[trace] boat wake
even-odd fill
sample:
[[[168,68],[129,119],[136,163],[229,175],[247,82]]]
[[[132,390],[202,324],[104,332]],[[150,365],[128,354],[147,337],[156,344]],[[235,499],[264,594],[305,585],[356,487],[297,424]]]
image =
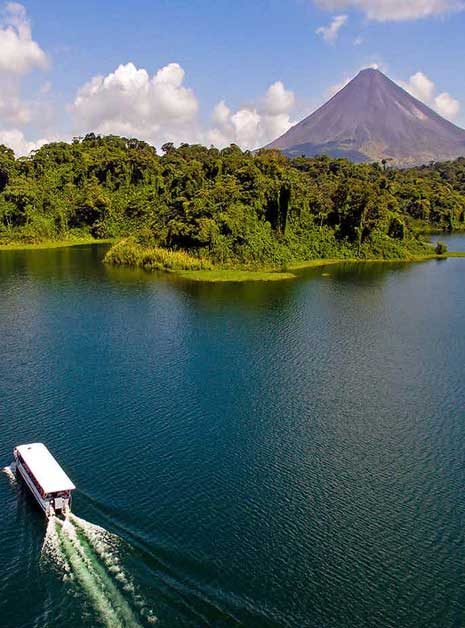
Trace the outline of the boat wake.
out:
[[[74,587],[78,587],[98,615],[102,623],[109,628],[132,627],[156,623],[157,618],[137,593],[129,575],[125,572],[118,554],[118,547],[121,543],[120,539],[103,528],[69,513],[64,521],[54,516],[49,518],[41,556],[43,561],[63,574],[63,579]]]
[[[14,463],[11,464],[11,465],[3,467],[1,470],[2,470],[2,472],[6,474],[11,485],[16,485],[17,481],[15,473]]]

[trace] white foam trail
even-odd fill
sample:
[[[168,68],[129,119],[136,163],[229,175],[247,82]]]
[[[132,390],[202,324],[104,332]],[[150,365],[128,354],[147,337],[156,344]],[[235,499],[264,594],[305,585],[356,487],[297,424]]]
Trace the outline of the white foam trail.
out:
[[[129,595],[134,606],[137,606],[141,615],[144,616],[149,623],[156,623],[157,618],[151,609],[146,606],[142,597],[136,594],[135,587],[132,580],[125,571],[119,558],[118,551],[121,541],[118,537],[99,526],[91,523],[70,513],[69,518],[79,532],[82,533],[92,550],[102,561],[110,573],[122,588]]]
[[[42,557],[63,573],[66,580],[74,580],[84,592],[105,625],[111,628],[140,626],[137,615],[124,595],[129,595],[134,606],[139,607],[139,613],[150,623],[156,623],[157,617],[144,604],[140,597],[136,595],[133,583],[122,567],[118,554],[119,538],[101,527],[90,523],[70,513],[63,522],[56,517],[51,517],[49,520],[42,550]]]
[[[108,598],[105,594],[91,566],[84,556],[81,548],[75,534],[74,529],[65,522],[63,526],[62,545],[64,551],[69,562],[74,575],[89,599],[105,625],[109,628],[118,628],[123,626],[116,612]]]
[[[2,472],[6,474],[11,485],[16,485],[17,481],[15,473],[15,467],[13,466],[13,462],[11,465],[3,467]]]
[[[64,574],[63,579],[65,580],[72,579],[71,568],[61,545],[61,540],[58,531],[62,526],[64,522],[55,516],[51,516],[48,520],[46,532],[41,551],[41,559],[58,571]]]
[[[125,572],[121,565],[117,551],[120,539],[103,528],[78,517],[71,512],[69,518],[79,531],[83,533],[92,548],[105,564],[110,572],[114,574],[117,580],[122,584],[125,591],[134,593],[134,586],[131,580]]]

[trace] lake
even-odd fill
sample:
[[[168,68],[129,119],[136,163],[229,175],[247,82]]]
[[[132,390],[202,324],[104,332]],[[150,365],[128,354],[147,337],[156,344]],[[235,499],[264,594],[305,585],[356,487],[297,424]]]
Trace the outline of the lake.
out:
[[[0,468],[9,465],[15,444],[45,441],[76,484],[71,529],[50,528],[25,489],[7,470],[0,476],[0,622],[3,627],[157,625],[161,627],[250,626],[335,628],[421,626],[459,627],[465,625],[465,260],[460,258],[414,264],[347,264],[307,271],[297,280],[264,284],[197,284],[101,264],[105,246],[87,246],[53,250],[0,252]],[[465,236],[454,236],[454,249],[465,248]]]

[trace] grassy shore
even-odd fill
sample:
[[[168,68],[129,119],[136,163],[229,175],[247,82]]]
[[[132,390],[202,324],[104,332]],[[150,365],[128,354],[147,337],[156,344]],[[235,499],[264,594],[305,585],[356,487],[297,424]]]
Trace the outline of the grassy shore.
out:
[[[5,244],[0,244],[0,251],[28,250],[45,249],[50,249],[75,246],[79,246],[91,244],[113,243],[113,239],[105,239],[83,238],[81,239],[55,240],[36,243],[29,243],[17,242]]]
[[[176,276],[193,281],[202,282],[236,282],[259,281],[276,281],[294,279],[298,277],[299,271],[303,271],[309,269],[339,264],[354,263],[380,263],[384,264],[422,262],[437,259],[437,260],[451,258],[465,258],[465,252],[450,252],[443,255],[438,255],[434,254],[421,256],[411,256],[407,258],[389,259],[383,259],[375,258],[371,259],[349,258],[330,258],[311,260],[304,262],[289,265],[286,271],[269,269],[264,271],[254,270],[208,270],[186,271],[172,271]]]
[[[296,278],[296,274],[289,272],[235,270],[220,269],[218,270],[179,271],[174,271],[174,274],[178,277],[192,281],[207,282],[235,282],[258,281],[266,282],[273,281],[287,280]]]
[[[446,257],[456,258],[465,257],[465,251],[460,251],[456,252],[450,252],[443,256],[441,257]]]
[[[465,257],[465,251],[451,251],[442,255],[431,254],[427,255],[413,255],[405,258],[391,259],[329,258],[315,259],[288,265],[285,270],[278,268],[270,268],[250,270],[240,269],[222,269],[213,267],[196,268],[200,261],[195,260],[195,264],[190,265],[192,270],[182,269],[177,269],[175,264],[167,264],[180,255],[173,252],[168,253],[169,261],[165,259],[166,252],[163,251],[163,259],[155,259],[159,263],[154,264],[153,251],[149,263],[143,265],[148,270],[161,270],[162,265],[168,265],[163,269],[182,279],[193,281],[212,283],[230,283],[252,281],[280,281],[292,279],[296,279],[301,271],[338,264],[355,263],[391,263],[422,262],[433,259],[444,259],[456,257]],[[0,251],[10,251],[50,249],[91,244],[111,244],[113,240],[97,240],[93,238],[80,238],[65,240],[53,240],[31,244],[20,242],[15,242],[7,244],[0,244]],[[138,258],[133,265],[136,266],[141,265]],[[181,262],[185,263],[185,253]],[[143,251],[145,258],[147,250]],[[124,264],[123,259],[118,262]]]

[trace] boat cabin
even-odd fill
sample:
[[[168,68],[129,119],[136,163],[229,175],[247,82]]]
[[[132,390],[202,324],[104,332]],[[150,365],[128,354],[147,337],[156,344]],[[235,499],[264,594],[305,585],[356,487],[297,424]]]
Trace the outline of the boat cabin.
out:
[[[17,446],[14,450],[16,469],[23,479],[41,507],[48,516],[58,513],[66,515],[71,505],[71,491],[75,489],[75,486],[43,443],[34,443]]]

